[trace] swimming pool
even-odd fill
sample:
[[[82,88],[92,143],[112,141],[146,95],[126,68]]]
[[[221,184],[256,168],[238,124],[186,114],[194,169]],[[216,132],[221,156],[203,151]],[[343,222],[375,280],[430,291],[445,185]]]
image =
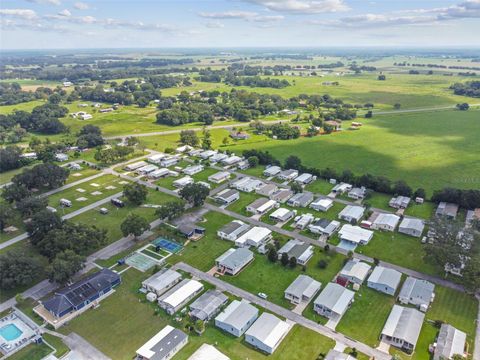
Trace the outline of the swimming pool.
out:
[[[0,335],[7,341],[12,341],[18,338],[22,335],[22,331],[16,326],[13,324],[8,324],[0,328]]]

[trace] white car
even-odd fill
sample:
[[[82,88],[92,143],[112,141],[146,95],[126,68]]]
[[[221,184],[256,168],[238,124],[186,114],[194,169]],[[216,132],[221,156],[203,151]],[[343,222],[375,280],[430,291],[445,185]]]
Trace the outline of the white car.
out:
[[[261,293],[261,292],[257,294],[259,297],[263,299],[267,299],[268,297],[268,295],[264,293]]]

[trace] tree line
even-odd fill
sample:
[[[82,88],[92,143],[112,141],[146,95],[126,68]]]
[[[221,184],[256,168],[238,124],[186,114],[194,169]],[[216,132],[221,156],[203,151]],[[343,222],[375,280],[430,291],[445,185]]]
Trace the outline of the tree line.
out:
[[[477,98],[480,97],[480,81],[468,81],[464,83],[456,83],[450,86],[450,89],[452,89],[454,93],[454,94],[464,96],[473,97]]]

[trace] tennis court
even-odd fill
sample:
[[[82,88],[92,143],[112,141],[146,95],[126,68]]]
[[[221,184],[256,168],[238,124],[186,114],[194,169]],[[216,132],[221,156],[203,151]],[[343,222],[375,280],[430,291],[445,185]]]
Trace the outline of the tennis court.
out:
[[[164,249],[172,253],[176,253],[180,251],[182,249],[182,245],[176,242],[160,237],[153,241],[152,243],[155,247]]]
[[[133,253],[127,257],[125,261],[128,265],[133,267],[140,271],[144,272],[146,271],[155,265],[159,263],[153,259],[138,252]]]

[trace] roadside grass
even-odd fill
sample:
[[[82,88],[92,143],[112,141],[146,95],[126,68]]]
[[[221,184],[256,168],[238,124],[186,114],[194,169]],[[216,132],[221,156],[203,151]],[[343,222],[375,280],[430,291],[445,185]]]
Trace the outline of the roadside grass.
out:
[[[421,244],[420,239],[396,232],[382,231],[375,231],[372,240],[366,245],[357,247],[355,252],[408,268],[428,274],[437,275],[441,272],[439,268],[425,259],[426,255],[425,246]]]
[[[16,353],[7,358],[10,360],[41,360],[49,354],[53,352],[53,350],[45,344],[30,344]]]
[[[355,295],[355,301],[343,316],[336,328],[337,331],[357,340],[367,344],[373,347],[377,347],[379,343],[379,337],[385,323],[395,302],[395,297],[387,295],[375,290],[368,288],[365,283]]]
[[[427,190],[427,197],[432,195],[433,191],[448,186],[458,188],[472,188],[479,185],[478,174],[480,170],[480,165],[477,160],[476,151],[479,145],[478,134],[480,130],[480,123],[476,120],[479,116],[480,110],[473,109],[465,112],[451,110],[413,113],[378,115],[371,119],[361,120],[365,124],[360,131],[343,131],[328,135],[290,140],[275,140],[271,139],[257,143],[232,145],[227,148],[238,153],[248,149],[259,149],[269,152],[281,161],[285,160],[290,153],[300,157],[304,165],[322,168],[331,167],[340,172],[348,168],[358,175],[367,173],[385,176],[393,181],[404,180],[413,188],[422,187]]]
[[[305,190],[311,191],[311,192],[319,194],[328,195],[334,186],[334,185],[330,184],[329,182],[322,179],[318,179],[313,182],[305,187]]]
[[[60,338],[47,333],[44,333],[42,336],[44,339],[46,341],[57,350],[55,354],[56,358],[60,358],[69,352],[70,350],[67,345],[66,346]]]
[[[369,204],[372,208],[376,208],[386,210],[394,213],[395,209],[388,206],[389,202],[392,197],[393,196],[385,194],[374,192],[368,198],[363,201],[363,204]]]
[[[240,170],[239,172],[247,175],[253,176],[259,178],[265,178],[264,174],[263,176],[263,172],[265,169],[265,167],[261,165],[257,165],[259,166],[249,168],[244,170]]]
[[[67,179],[66,184],[72,183],[97,174],[99,173],[99,170],[91,168],[87,165],[80,165],[82,166],[82,170],[77,171],[73,170],[72,169],[69,176]],[[75,175],[75,174],[80,174],[76,176]]]
[[[433,215],[435,211],[436,207],[436,204],[429,202],[426,201],[422,204],[416,204],[413,202],[405,211],[405,215],[406,215],[423,219],[430,219]]]
[[[102,301],[101,306],[95,309],[89,310],[73,320],[59,330],[66,335],[73,331],[83,337],[108,356],[115,359],[131,359],[136,350],[162,329],[165,325],[169,324],[188,332],[181,323],[176,322],[162,310],[155,314],[156,305],[145,302],[143,295],[137,294],[142,280],[150,275],[141,273],[133,268],[122,274],[122,283],[111,296]],[[222,352],[233,359],[292,359],[299,360],[308,359],[315,360],[320,353],[325,353],[335,345],[333,341],[313,331],[297,326],[293,328],[273,355],[267,356],[246,345],[241,338],[235,338],[207,324],[206,330],[200,337],[192,332],[189,333],[189,343],[176,355],[174,359],[186,359],[203,343],[214,344]]]
[[[126,181],[111,175],[102,175],[102,176],[78,185],[54,194],[48,197],[48,201],[50,206],[57,208],[59,215],[65,215],[117,193],[122,192],[124,185],[120,184],[121,181]],[[62,207],[59,200],[63,198],[72,201],[72,207]],[[88,198],[84,201],[76,200],[82,197]],[[114,186],[116,189],[107,189],[106,186]],[[92,193],[97,191],[102,193],[98,195],[93,195]],[[86,192],[80,192],[76,189],[82,189]],[[94,186],[91,184],[98,184],[99,186]]]

